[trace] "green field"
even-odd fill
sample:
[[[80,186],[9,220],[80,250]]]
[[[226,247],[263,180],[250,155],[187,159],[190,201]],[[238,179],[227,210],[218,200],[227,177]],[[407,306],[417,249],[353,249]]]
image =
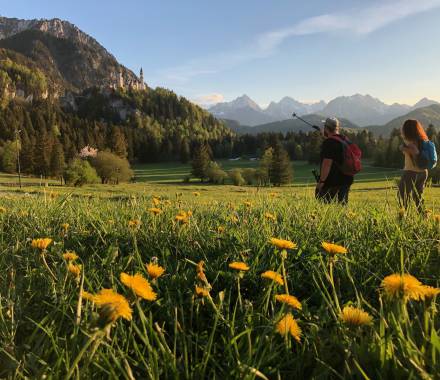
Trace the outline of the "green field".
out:
[[[141,182],[164,183],[173,183],[180,182],[191,173],[191,168],[190,164],[168,163],[162,163],[158,164],[147,164],[135,166],[135,180]],[[380,181],[390,179],[400,175],[400,171],[395,169],[379,168],[366,164],[361,172],[356,178],[358,182],[369,182]],[[317,169],[317,165],[313,165],[300,161],[295,161],[292,163],[294,174],[294,184],[299,185],[314,183],[314,178],[312,174],[312,169]],[[225,171],[236,168],[254,168],[258,167],[259,161],[244,160],[233,161],[225,160],[218,162]]]
[[[349,206],[322,205],[313,198],[313,181],[275,188],[216,186],[194,182],[186,185],[180,181],[189,167],[169,164],[137,167],[138,183],[116,185],[94,185],[77,188],[57,186],[53,180],[46,186],[37,179],[27,179],[28,185],[19,190],[11,176],[1,175],[0,198],[0,353],[0,378],[15,379],[170,379],[335,379],[435,379],[440,370],[440,344],[438,302],[426,289],[440,286],[440,188],[427,187],[425,196],[429,213],[420,216],[411,209],[404,213],[397,206],[394,172],[367,167],[354,185]],[[123,274],[139,274],[150,282],[151,288],[141,283],[144,293],[134,293],[127,285]],[[381,282],[390,274],[410,274],[416,277],[403,287],[398,284],[384,289]],[[284,254],[269,242],[272,237],[290,240],[298,245]],[[347,253],[332,255],[323,250],[322,242],[333,242],[347,249]],[[154,281],[145,265],[154,262],[166,269],[163,276]],[[277,297],[284,294],[295,295],[302,308],[282,304]],[[32,247],[32,239],[48,237],[54,241],[44,250]],[[297,179],[308,176],[311,166],[295,163]],[[283,278],[282,286],[261,276],[269,269]],[[228,266],[233,261],[245,263],[250,269],[242,273]],[[62,254],[72,250],[79,256],[70,266]],[[352,318],[348,306],[358,308],[369,315]],[[99,296],[101,289],[111,289],[120,295],[115,298]],[[151,289],[157,295],[146,301],[139,294],[151,296]],[[83,290],[94,294],[89,302]],[[285,320],[291,329],[284,335]],[[158,208],[161,214],[153,215],[152,207]]]

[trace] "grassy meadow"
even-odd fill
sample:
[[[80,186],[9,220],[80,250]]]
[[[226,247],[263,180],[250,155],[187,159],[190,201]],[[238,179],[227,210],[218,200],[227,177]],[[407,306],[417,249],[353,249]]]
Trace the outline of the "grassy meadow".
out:
[[[395,195],[394,172],[367,168],[354,186],[349,207],[322,205],[314,200],[310,165],[295,164],[296,185],[278,188],[262,188],[206,185],[198,183],[183,184],[180,179],[190,171],[183,165],[152,165],[135,168],[138,182],[119,186],[95,185],[79,189],[57,186],[40,186],[38,181],[20,190],[7,175],[0,178],[0,292],[0,378],[15,379],[273,379],[435,379],[440,371],[440,325],[435,288],[440,287],[440,188],[428,188],[426,194],[427,216],[399,210]],[[274,246],[270,238],[284,239],[295,244],[282,243],[286,248]],[[162,275],[152,267],[145,264],[154,264],[166,269]],[[323,242],[336,243],[340,248],[324,246]],[[36,242],[36,238],[50,238],[50,242]]]

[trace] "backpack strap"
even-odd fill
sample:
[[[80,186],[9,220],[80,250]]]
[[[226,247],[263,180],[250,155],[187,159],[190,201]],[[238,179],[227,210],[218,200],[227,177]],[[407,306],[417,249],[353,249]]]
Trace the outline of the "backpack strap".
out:
[[[344,145],[348,144],[347,140],[344,136],[340,135],[333,135],[329,137],[328,138],[328,139],[332,139],[341,143]]]

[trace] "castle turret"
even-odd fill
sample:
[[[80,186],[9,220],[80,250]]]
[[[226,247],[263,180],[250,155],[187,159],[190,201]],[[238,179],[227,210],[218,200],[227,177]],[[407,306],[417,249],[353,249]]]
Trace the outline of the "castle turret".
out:
[[[145,89],[144,76],[142,67],[141,66],[140,73],[140,84],[139,88],[140,90],[144,90]]]

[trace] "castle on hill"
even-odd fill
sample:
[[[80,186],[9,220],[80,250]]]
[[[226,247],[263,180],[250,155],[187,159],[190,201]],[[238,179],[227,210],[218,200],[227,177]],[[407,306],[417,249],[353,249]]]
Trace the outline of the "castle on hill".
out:
[[[114,89],[118,89],[141,90],[145,90],[146,86],[144,80],[143,70],[141,67],[140,72],[139,79],[125,79],[121,69],[117,74],[113,73],[112,75],[112,79],[110,84],[110,88]]]

